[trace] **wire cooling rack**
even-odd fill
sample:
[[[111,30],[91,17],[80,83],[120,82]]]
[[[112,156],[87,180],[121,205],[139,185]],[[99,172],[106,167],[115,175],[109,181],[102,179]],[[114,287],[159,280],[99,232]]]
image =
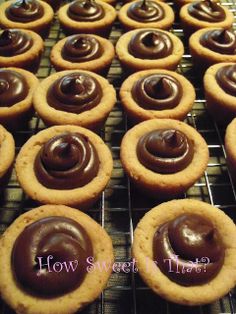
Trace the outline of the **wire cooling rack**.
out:
[[[117,105],[111,113],[104,128],[101,132],[102,137],[111,149],[114,161],[114,168],[112,178],[109,185],[103,193],[99,202],[87,213],[103,226],[112,238],[117,262],[124,263],[131,260],[131,246],[133,239],[133,231],[136,225],[146,212],[158,203],[142,197],[136,192],[125,175],[120,164],[119,154],[121,139],[130,126],[118,100]],[[224,137],[224,129],[220,128],[211,118],[205,109],[205,101],[200,78],[195,75],[192,69],[191,57],[180,24],[176,20],[171,31],[183,40],[185,47],[185,53],[181,63],[178,68],[178,72],[182,74],[192,82],[195,88],[197,96],[193,109],[185,121],[194,127],[207,141],[210,153],[210,159],[205,175],[182,197],[187,197],[202,200],[220,208],[236,221],[236,193],[225,162]],[[185,307],[167,302],[156,295],[143,283],[138,274],[132,272],[124,273],[117,268],[108,282],[108,286],[97,300],[83,310],[81,314],[192,314],[205,314],[236,313],[236,296],[234,290],[222,299],[212,304],[200,307]],[[24,194],[16,179],[14,170],[10,180],[0,199],[0,233],[4,232],[17,216],[30,209],[39,206]],[[41,80],[55,72],[49,61],[50,50],[57,41],[64,36],[55,17],[48,39],[45,42],[45,50],[37,76]],[[45,127],[42,121],[35,115],[30,122],[28,127],[14,133],[16,144],[16,153],[31,136]],[[107,77],[114,86],[118,92],[124,77],[119,63],[116,58],[113,62]],[[113,27],[110,38],[114,45],[122,32],[120,25],[116,22]],[[2,301],[0,307],[0,314],[14,314]],[[236,9],[235,3],[230,1],[222,3],[235,13]]]

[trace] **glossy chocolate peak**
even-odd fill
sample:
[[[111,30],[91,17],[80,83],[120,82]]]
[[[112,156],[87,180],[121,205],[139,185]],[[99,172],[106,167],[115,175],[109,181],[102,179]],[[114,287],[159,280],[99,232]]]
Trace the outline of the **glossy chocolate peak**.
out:
[[[183,93],[181,84],[173,77],[169,75],[160,73],[161,74],[155,74],[149,75],[138,80],[134,85],[131,92],[134,100],[142,107],[146,109],[153,110],[162,110],[174,108],[178,105]]]
[[[17,72],[12,70],[2,69],[0,69],[0,107],[9,107],[23,100],[27,97],[29,88],[24,76]]]
[[[203,1],[198,1],[193,3],[188,6],[188,13],[192,16],[199,20],[214,23],[222,21],[225,19],[225,12],[222,7],[218,4],[210,0],[207,0]]]
[[[73,35],[75,36],[70,36],[66,41],[62,50],[62,56],[65,60],[73,62],[84,62],[96,59],[100,57],[103,51],[99,41],[96,38],[91,35]]]
[[[105,14],[104,11],[103,7],[97,3],[93,0],[76,0],[78,1],[74,1],[69,7],[67,13],[70,18],[77,21],[85,21],[83,22],[89,21],[87,22],[97,21],[103,18]]]
[[[168,35],[163,32],[156,30],[143,30],[134,34],[129,43],[128,48],[129,53],[135,57],[145,59],[156,59],[163,58],[170,55],[172,53],[173,47],[172,41]]]
[[[49,89],[47,95],[47,101],[50,106],[56,109],[77,114],[93,108],[98,105],[102,97],[102,90],[100,85],[98,81],[93,77],[87,74],[81,73],[74,73],[62,77],[55,81]]]
[[[34,0],[19,0],[14,2],[7,8],[6,12],[6,16],[11,20],[17,22],[26,23],[34,21],[42,17],[44,13],[44,10],[42,6],[38,1]]]
[[[29,50],[32,46],[32,38],[27,34],[20,30],[5,30],[0,33],[0,56],[9,57],[10,57],[21,54]]]
[[[55,216],[41,219],[27,226],[17,238],[12,251],[12,268],[17,281],[26,291],[32,294],[47,297],[55,297],[69,292],[80,286],[86,275],[87,262],[87,258],[94,255],[91,241],[87,233],[81,225],[73,220],[65,217]],[[67,272],[64,263],[68,266],[73,262],[74,272],[71,267]],[[50,255],[54,258],[49,259]],[[50,264],[47,267],[48,260]],[[52,266],[56,263],[55,268]],[[77,259],[78,263],[75,262]]]
[[[161,173],[166,174],[171,173],[175,173],[182,170],[188,166],[191,162],[194,154],[193,149],[192,143],[188,139],[183,133],[177,130],[171,129],[160,129],[148,133],[141,137],[137,145],[137,156],[140,162],[147,168],[157,173]]]
[[[236,50],[236,37],[234,32],[229,30],[220,29],[216,29],[214,30],[210,30],[205,32],[200,38],[200,43],[205,47],[213,51],[217,52],[221,54],[234,55]]]
[[[216,80],[220,87],[227,93],[235,97],[236,97],[236,65],[227,65],[229,66],[224,66],[217,71],[216,76]]]
[[[169,222],[164,224],[158,228],[154,236],[153,243],[153,254],[154,260],[158,261],[158,266],[163,273],[172,280],[182,285],[190,286],[203,284],[208,282],[217,275],[223,263],[225,250],[218,232],[210,221],[196,214],[184,214]],[[198,272],[194,267],[194,263],[197,263]],[[178,255],[178,261],[176,258]]]
[[[135,2],[131,4],[127,11],[127,14],[130,18],[139,22],[146,23],[158,21],[164,18],[164,10],[157,2],[144,0],[143,1]]]
[[[35,174],[40,183],[50,189],[68,190],[84,186],[94,179],[97,175],[99,168],[99,159],[96,150],[93,145],[86,136],[78,133],[66,133],[54,137],[44,144],[36,157],[34,165]]]

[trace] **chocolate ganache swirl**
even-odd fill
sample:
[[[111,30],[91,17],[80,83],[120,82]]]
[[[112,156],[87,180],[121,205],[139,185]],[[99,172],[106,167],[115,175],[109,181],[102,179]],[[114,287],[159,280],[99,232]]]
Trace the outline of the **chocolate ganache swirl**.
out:
[[[130,18],[139,22],[146,23],[155,22],[160,20],[164,18],[165,14],[163,9],[157,2],[145,0],[141,0],[143,1],[135,2],[130,5],[130,6],[127,11],[127,14]]]
[[[94,255],[91,241],[87,233],[81,225],[75,221],[65,217],[53,216],[51,217],[43,218],[27,226],[17,238],[12,251],[12,268],[17,281],[26,291],[32,294],[47,297],[55,297],[69,292],[80,286],[86,276],[87,258]],[[69,271],[66,271],[65,263],[69,267]],[[73,263],[74,272],[69,264]]]
[[[47,95],[47,101],[50,106],[56,109],[68,112],[77,113],[77,114],[93,108],[98,105],[102,97],[102,90],[100,85],[98,81],[93,77],[87,74],[76,72],[78,73],[69,74],[60,78],[53,83],[49,89]]]
[[[99,169],[99,159],[95,148],[86,136],[78,133],[66,133],[54,137],[44,144],[38,153],[35,160],[34,165],[35,174],[40,183],[46,187],[52,189],[66,190],[81,187],[87,184],[96,177]]]
[[[129,53],[135,57],[145,59],[154,59],[163,58],[170,55],[172,53],[173,47],[172,41],[170,37],[165,33],[158,30],[143,30],[134,34],[129,43],[128,48]]]
[[[189,139],[181,132],[177,130],[171,129],[158,129],[150,132],[141,137],[137,145],[137,156],[141,164],[142,164],[147,168],[157,173],[167,174],[174,173],[182,170],[188,166],[191,162],[194,154],[193,150],[193,146]]]
[[[222,54],[233,55],[235,54],[236,48],[236,37],[234,32],[229,30],[220,29],[216,29],[214,30],[210,30],[205,32],[200,38],[200,43],[205,47],[211,50]]]
[[[97,3],[93,0],[75,0],[69,7],[67,13],[70,18],[77,21],[81,21],[88,22],[97,21],[103,18],[105,14],[103,7],[99,4]]]
[[[236,97],[236,65],[226,65],[228,66],[224,66],[219,69],[216,74],[216,80],[220,87],[227,93],[235,97]]]
[[[188,6],[188,13],[192,16],[199,20],[214,23],[223,21],[225,18],[225,12],[221,6],[214,2],[210,0],[207,0],[203,1],[198,1],[193,3]]]
[[[44,13],[44,10],[42,6],[38,1],[34,0],[20,0],[13,2],[6,10],[6,16],[11,20],[17,22],[25,23],[32,22],[42,17]]]
[[[99,58],[102,54],[103,50],[100,43],[96,38],[91,35],[80,34],[78,35],[70,36],[66,41],[63,47],[62,52],[62,56],[65,60],[73,62],[84,62],[93,60]]]
[[[160,226],[155,233],[153,241],[153,259],[158,262],[158,266],[163,273],[173,281],[181,285],[190,286],[203,284],[208,282],[217,275],[223,265],[225,250],[222,241],[218,232],[210,221],[196,214],[184,214]]]
[[[5,30],[0,33],[0,56],[9,57],[10,57],[24,53],[29,50],[32,46],[33,42],[31,37],[27,34],[20,30],[15,30],[11,29],[13,30]]]
[[[12,70],[2,69],[0,69],[0,107],[9,107],[25,99],[27,96],[29,88],[24,76],[17,72]]]
[[[146,109],[153,110],[162,110],[174,108],[178,105],[183,93],[181,84],[173,77],[169,75],[160,73],[156,74],[149,75],[138,80],[134,85],[131,92],[134,100],[142,107]]]

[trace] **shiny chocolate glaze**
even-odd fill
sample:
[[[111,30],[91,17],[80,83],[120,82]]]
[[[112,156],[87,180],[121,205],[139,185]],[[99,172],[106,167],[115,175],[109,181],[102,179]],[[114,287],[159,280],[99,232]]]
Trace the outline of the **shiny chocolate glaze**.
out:
[[[229,66],[224,66],[219,69],[216,74],[216,80],[220,87],[227,93],[235,97],[236,97],[236,65],[227,65]]]
[[[26,52],[27,51],[31,48],[33,44],[33,40],[32,39],[29,35],[24,32],[20,30],[10,29],[12,30],[5,30],[0,33],[0,56],[8,57],[12,57]]]
[[[211,50],[221,54],[234,55],[236,50],[236,37],[234,32],[229,30],[220,29],[217,29],[213,30],[206,30],[204,34],[200,37],[200,43],[205,47]]]
[[[80,21],[87,22],[97,21],[103,18],[105,14],[103,7],[99,4],[97,3],[93,0],[75,0],[69,7],[67,13],[70,18],[76,21]]]
[[[98,58],[102,55],[103,51],[103,48],[102,48],[100,43],[96,38],[91,35],[80,34],[78,35],[70,36],[66,41],[62,50],[62,56],[65,60],[73,62],[84,62],[93,60]]]
[[[28,292],[34,295],[42,297],[55,297],[69,292],[80,286],[86,276],[87,270],[87,258],[93,256],[93,249],[91,241],[85,229],[77,222],[69,218],[57,216],[53,216],[38,220],[27,226],[20,234],[16,240],[12,252],[12,267],[14,275],[18,283]],[[64,263],[69,267],[69,262],[73,262],[74,272],[71,267],[67,272]],[[62,268],[59,264],[63,265]],[[75,262],[77,259],[78,263]]]
[[[50,189],[66,190],[81,187],[87,184],[97,176],[99,168],[99,159],[95,148],[86,136],[78,133],[65,133],[54,137],[44,144],[38,153],[35,160],[34,165],[35,174],[40,183],[44,186]]]
[[[155,22],[160,20],[164,18],[165,14],[163,8],[157,2],[145,0],[140,1],[132,3],[128,9],[127,12],[127,16],[134,20],[138,21],[139,22],[146,23]]]
[[[23,75],[18,72],[12,70],[4,69],[0,69],[0,107],[10,107],[15,104],[23,100],[27,97],[29,89],[29,87]]]
[[[172,53],[173,49],[173,44],[171,38],[165,33],[158,30],[141,30],[133,35],[128,46],[128,50],[130,54],[137,58],[148,59],[156,59],[163,58],[168,56]]]
[[[36,0],[18,0],[14,2],[7,8],[6,12],[6,16],[11,20],[16,22],[27,23],[32,22],[42,17],[44,13],[44,10],[41,4]]]
[[[175,173],[184,169],[191,163],[193,157],[194,151],[192,144],[185,134],[177,130],[171,129],[158,129],[150,132],[141,137],[137,145],[137,156],[141,164],[142,164],[147,168],[157,173],[168,174]]]
[[[153,259],[158,262],[158,266],[163,273],[173,281],[181,285],[189,286],[205,284],[215,277],[220,270],[222,266],[224,259],[225,250],[218,232],[214,227],[211,221],[196,214],[183,214],[178,217],[158,227],[153,239]]]
[[[134,85],[131,92],[133,98],[136,102],[140,106],[146,109],[153,110],[159,110],[172,109],[178,105],[183,93],[181,84],[172,76],[165,74],[159,73],[157,74],[152,74],[139,79]]]
[[[53,83],[49,89],[47,95],[47,101],[50,106],[56,109],[68,112],[77,113],[77,114],[91,109],[98,105],[102,97],[103,92],[100,84],[95,78],[88,74],[77,72],[75,73],[66,75],[60,78]]]
[[[222,7],[218,4],[210,0],[206,0],[202,1],[198,1],[191,3],[188,7],[188,13],[192,16],[199,20],[213,23],[220,22],[224,20],[226,15]]]

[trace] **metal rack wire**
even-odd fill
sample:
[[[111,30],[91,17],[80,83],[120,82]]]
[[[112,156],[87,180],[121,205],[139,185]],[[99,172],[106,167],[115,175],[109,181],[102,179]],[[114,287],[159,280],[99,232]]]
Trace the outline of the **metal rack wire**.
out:
[[[109,185],[102,195],[100,201],[87,213],[103,226],[112,238],[117,262],[124,263],[131,260],[131,245],[133,241],[133,231],[140,218],[151,208],[155,206],[156,202],[137,194],[122,170],[119,158],[119,150],[122,137],[130,126],[118,100],[117,105],[111,113],[101,134],[106,143],[110,146],[114,161],[114,168],[112,178]],[[196,90],[197,96],[193,109],[185,121],[196,128],[201,135],[206,139],[210,152],[210,161],[204,175],[183,197],[198,199],[205,201],[225,211],[236,222],[236,191],[231,179],[225,162],[224,137],[224,129],[220,128],[211,118],[205,109],[205,101],[201,84],[192,69],[191,58],[179,22],[176,20],[171,31],[185,42],[185,53],[177,72],[185,75],[193,84]],[[233,291],[222,299],[210,305],[199,307],[186,307],[166,302],[155,294],[143,283],[138,274],[133,272],[125,273],[116,269],[109,281],[108,286],[97,301],[85,308],[81,313],[87,314],[203,314],[236,313],[236,295]],[[9,183],[0,199],[0,229],[1,233],[10,225],[17,216],[26,211],[38,206],[24,194],[17,181],[14,171]],[[59,39],[64,37],[56,18],[55,19],[48,38],[45,42],[45,50],[37,76],[41,79],[45,78],[54,72],[49,61],[49,56],[51,48]],[[29,137],[45,127],[41,120],[35,115],[30,122],[29,126],[14,133],[17,153]],[[116,58],[113,62],[107,77],[114,86],[118,92],[124,77],[118,61]],[[110,40],[115,43],[122,32],[120,26],[116,21],[110,36]],[[0,307],[0,314],[14,314],[2,301]],[[228,6],[232,12],[236,12],[236,7],[234,1],[224,2],[223,5]]]

